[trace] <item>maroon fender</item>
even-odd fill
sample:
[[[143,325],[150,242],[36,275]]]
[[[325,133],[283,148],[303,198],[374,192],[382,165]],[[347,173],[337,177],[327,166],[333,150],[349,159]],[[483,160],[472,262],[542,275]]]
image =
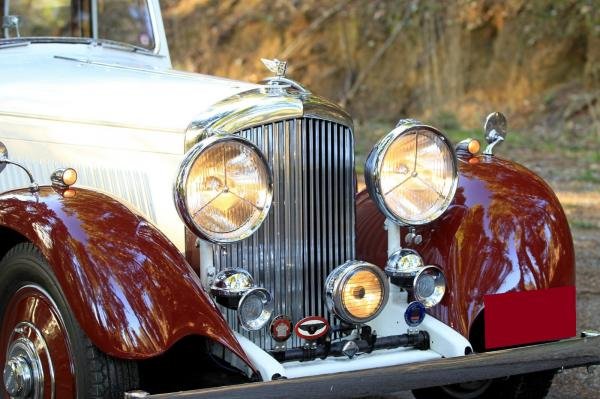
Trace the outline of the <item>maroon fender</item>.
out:
[[[68,190],[69,197],[48,187],[44,187],[34,195],[27,189],[0,194],[0,225],[16,231],[36,245],[48,260],[79,323],[94,344],[107,354],[117,357],[133,359],[144,359],[163,353],[181,338],[191,335],[202,335],[222,344],[252,366],[218,310],[201,288],[198,278],[177,249],[165,236],[149,223],[114,199],[92,191],[79,188]]]
[[[459,182],[455,199],[447,211],[436,221],[415,229],[423,238],[422,244],[417,246],[403,245],[418,250],[427,264],[439,265],[443,269],[447,279],[449,290],[440,304],[431,309],[431,314],[468,337],[472,323],[483,308],[483,300],[485,295],[575,286],[575,263],[572,239],[567,220],[560,204],[550,187],[540,178],[522,166],[496,157],[482,156],[470,161],[459,160]],[[384,218],[365,190],[357,196],[357,257],[384,267],[387,260],[387,233],[383,230]],[[408,231],[402,228],[402,238]]]

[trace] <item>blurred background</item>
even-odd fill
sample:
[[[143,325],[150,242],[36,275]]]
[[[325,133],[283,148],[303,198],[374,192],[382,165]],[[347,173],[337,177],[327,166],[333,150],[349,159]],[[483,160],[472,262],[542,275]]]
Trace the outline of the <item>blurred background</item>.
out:
[[[580,329],[600,329],[600,0],[458,0],[436,1],[397,0],[162,0],[162,7],[173,63],[179,69],[256,82],[269,75],[259,58],[276,58],[289,61],[288,76],[302,83],[315,93],[330,99],[346,108],[354,116],[357,145],[357,169],[361,177],[364,160],[370,148],[402,118],[413,117],[443,129],[454,142],[468,137],[483,138],[481,126],[487,114],[496,110],[505,113],[509,121],[509,139],[495,151],[500,156],[516,160],[543,176],[557,193],[569,218],[577,253],[578,287],[578,323]],[[600,370],[593,374],[578,369],[557,376],[550,398],[597,398],[600,391]]]
[[[364,124],[384,124],[386,130],[401,117],[415,117],[449,131],[479,128],[490,110],[500,110],[508,116],[512,129],[543,136],[545,140],[582,141],[600,136],[600,0],[419,1],[415,0],[275,0],[164,0],[163,11],[172,56],[175,68],[257,82],[269,74],[259,58],[277,58],[289,61],[288,76],[301,82],[314,92],[335,101],[349,110],[357,123],[357,134],[371,135],[360,128]],[[590,176],[600,180],[600,171],[596,170]]]

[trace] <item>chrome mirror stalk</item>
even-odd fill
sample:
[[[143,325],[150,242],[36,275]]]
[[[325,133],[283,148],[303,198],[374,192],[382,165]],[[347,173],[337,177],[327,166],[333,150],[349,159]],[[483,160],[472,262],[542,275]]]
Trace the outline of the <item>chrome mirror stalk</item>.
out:
[[[7,147],[3,144],[5,143],[0,142],[0,173],[3,171],[6,166],[8,158],[8,152]]]
[[[10,164],[18,167],[23,170],[27,174],[30,181],[30,189],[33,193],[39,191],[39,186],[35,181],[30,171],[24,166],[16,162],[12,161],[8,159],[8,151],[5,145],[0,141],[0,174],[6,166],[6,165]]]
[[[506,118],[502,113],[498,112],[493,112],[487,116],[484,126],[485,134],[485,138],[488,143],[488,145],[482,154],[487,155],[493,155],[493,151],[494,147],[504,141],[507,134],[507,122]]]

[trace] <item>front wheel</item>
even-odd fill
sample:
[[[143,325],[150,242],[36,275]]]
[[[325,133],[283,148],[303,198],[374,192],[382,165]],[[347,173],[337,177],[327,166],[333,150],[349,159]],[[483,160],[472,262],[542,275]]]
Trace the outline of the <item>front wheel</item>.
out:
[[[514,376],[499,379],[473,382],[421,389],[412,392],[416,399],[528,399],[540,399],[545,398],[551,385],[555,372],[554,370],[539,372]]]
[[[0,263],[0,363],[3,367],[4,391],[12,398],[122,398],[124,391],[135,389],[138,385],[138,373],[136,363],[112,358],[99,351],[90,341],[79,326],[66,301],[50,267],[40,252],[31,244],[19,244],[9,251]]]

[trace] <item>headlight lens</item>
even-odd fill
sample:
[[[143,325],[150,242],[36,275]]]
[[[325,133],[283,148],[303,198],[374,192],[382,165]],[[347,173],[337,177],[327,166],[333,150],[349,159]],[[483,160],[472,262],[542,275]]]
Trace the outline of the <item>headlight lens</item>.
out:
[[[447,209],[455,194],[457,183],[457,161],[453,148],[442,133],[433,128],[410,121],[400,125],[380,141],[373,149],[368,157],[365,170],[365,178],[370,193],[380,209],[387,217],[400,224],[415,225],[427,223],[437,218]]]
[[[274,309],[273,297],[265,288],[254,288],[244,294],[239,302],[238,311],[238,320],[244,329],[251,331],[260,330],[269,321],[273,313]]]
[[[335,269],[328,277],[326,281],[326,296],[328,309],[344,321],[353,324],[363,323],[371,320],[377,316],[386,304],[389,290],[386,275],[377,267],[365,262],[351,261]]]
[[[446,281],[442,270],[435,266],[425,266],[415,277],[413,286],[415,299],[420,302],[426,307],[429,308],[438,304],[443,299],[446,289]]]
[[[176,181],[175,200],[180,215],[189,228],[198,235],[211,241],[225,243],[238,241],[251,235],[261,224],[266,217],[272,201],[272,176],[264,156],[256,146],[243,138],[235,136],[212,136],[200,142],[189,151],[184,160]]]

